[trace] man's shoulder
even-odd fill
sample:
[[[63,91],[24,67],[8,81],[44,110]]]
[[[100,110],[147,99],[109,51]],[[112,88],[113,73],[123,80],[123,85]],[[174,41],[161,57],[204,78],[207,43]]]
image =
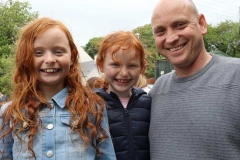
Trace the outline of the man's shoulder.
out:
[[[165,83],[169,83],[170,82],[170,78],[171,80],[174,73],[175,75],[175,71],[171,71],[173,72],[170,72],[166,74],[159,77],[156,81],[154,85],[156,84]]]
[[[240,66],[240,58],[232,57],[223,57],[219,56],[218,59],[218,61],[216,61],[220,64],[227,65],[233,65]]]
[[[175,71],[173,71],[171,72],[166,74],[159,77],[154,84],[152,88],[149,92],[149,94],[152,98],[153,93],[154,95],[155,93],[161,91],[159,90],[163,91],[166,89],[164,88],[168,88],[168,86],[172,83],[173,77],[173,76],[175,73]]]
[[[236,74],[240,74],[240,58],[228,57],[221,57],[219,56],[217,60],[214,64],[212,68],[213,68],[213,72],[215,69],[215,74],[219,73],[220,74],[226,74],[224,75],[229,74],[227,75]]]

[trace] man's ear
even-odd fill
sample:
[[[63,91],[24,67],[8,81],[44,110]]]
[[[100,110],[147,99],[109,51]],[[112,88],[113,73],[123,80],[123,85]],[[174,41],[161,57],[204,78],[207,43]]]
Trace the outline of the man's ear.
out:
[[[200,14],[199,17],[199,23],[202,35],[205,35],[207,32],[207,23],[204,15],[202,14]]]

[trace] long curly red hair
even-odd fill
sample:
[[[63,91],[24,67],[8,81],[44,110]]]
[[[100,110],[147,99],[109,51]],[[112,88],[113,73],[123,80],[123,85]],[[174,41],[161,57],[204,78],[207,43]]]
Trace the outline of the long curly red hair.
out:
[[[60,28],[67,36],[72,53],[71,55],[73,63],[65,80],[65,84],[68,89],[69,93],[66,99],[66,107],[71,114],[70,120],[70,124],[77,120],[78,123],[71,127],[72,131],[78,133],[83,140],[85,145],[91,144],[96,149],[98,153],[102,153],[94,141],[97,136],[100,137],[100,141],[104,141],[107,137],[106,131],[101,126],[101,122],[103,118],[102,114],[104,106],[104,101],[83,84],[81,68],[79,62],[78,51],[71,34],[64,24],[59,21],[48,18],[40,18],[28,24],[20,30],[15,50],[16,58],[16,66],[13,78],[13,87],[14,89],[11,97],[12,101],[10,105],[5,111],[2,117],[3,122],[1,125],[0,131],[3,132],[4,124],[11,123],[11,127],[7,128],[2,136],[0,135],[1,140],[12,132],[16,136],[22,141],[23,141],[18,134],[24,130],[23,125],[21,127],[17,132],[16,128],[17,124],[22,124],[25,122],[29,122],[29,131],[28,135],[29,139],[27,143],[27,150],[31,153],[32,157],[36,158],[33,149],[33,138],[40,129],[39,125],[42,126],[41,120],[39,116],[39,110],[42,105],[49,105],[37,87],[37,82],[36,75],[33,68],[33,58],[34,48],[33,44],[36,37],[40,35],[48,29],[56,26]],[[95,117],[95,122],[90,121],[89,117]],[[22,113],[23,108],[27,113]],[[3,155],[5,151],[1,151]]]

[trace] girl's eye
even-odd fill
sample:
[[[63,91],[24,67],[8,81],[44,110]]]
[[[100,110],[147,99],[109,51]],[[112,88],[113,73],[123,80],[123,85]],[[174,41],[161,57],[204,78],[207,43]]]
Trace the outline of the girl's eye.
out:
[[[111,63],[110,65],[113,67],[118,67],[120,65],[117,63]]]
[[[128,67],[134,68],[137,66],[135,65],[131,65]]]
[[[55,51],[56,54],[60,54],[64,53],[60,50]]]
[[[35,56],[40,56],[44,54],[44,52],[40,51],[35,51],[34,55],[35,53]]]

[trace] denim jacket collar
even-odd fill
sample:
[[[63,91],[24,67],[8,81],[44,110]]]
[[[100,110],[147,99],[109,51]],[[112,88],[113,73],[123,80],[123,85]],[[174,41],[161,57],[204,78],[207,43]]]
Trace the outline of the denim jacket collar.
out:
[[[56,102],[60,108],[64,108],[65,106],[65,104],[68,92],[68,88],[66,87],[62,89],[62,90],[52,97],[52,100]]]

